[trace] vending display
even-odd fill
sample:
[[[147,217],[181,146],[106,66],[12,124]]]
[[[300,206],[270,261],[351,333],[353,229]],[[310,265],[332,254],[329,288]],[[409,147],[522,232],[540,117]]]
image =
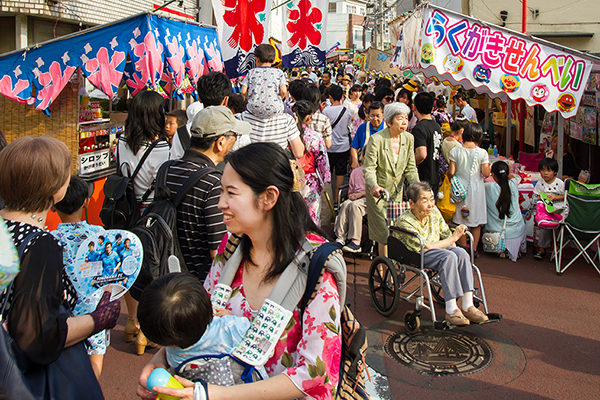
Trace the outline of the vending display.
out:
[[[124,130],[124,123],[103,123],[99,121],[91,121],[87,123],[80,124],[79,141],[78,172],[79,176],[90,179],[105,176],[114,173],[116,166],[116,161],[114,150],[118,139]]]

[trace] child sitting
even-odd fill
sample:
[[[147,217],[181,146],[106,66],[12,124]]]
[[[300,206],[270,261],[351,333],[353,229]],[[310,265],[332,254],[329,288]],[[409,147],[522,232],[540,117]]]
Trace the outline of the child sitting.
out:
[[[75,261],[77,252],[81,243],[99,232],[105,232],[102,227],[89,224],[81,219],[83,209],[87,208],[89,201],[89,193],[87,183],[78,177],[72,176],[64,198],[51,208],[56,211],[62,221],[52,233],[64,248],[63,255],[64,270],[71,281],[76,283]],[[88,338],[89,345],[88,354],[95,373],[99,379],[102,369],[103,357],[110,342],[109,330],[104,330]],[[74,317],[87,314],[95,310],[104,292],[98,290],[93,296],[77,291],[77,303],[73,311]],[[100,253],[93,250],[93,241],[90,245],[89,261],[96,261],[100,259]]]
[[[203,365],[200,359],[194,361],[198,370],[184,375],[179,371],[185,378],[193,380],[201,379],[207,383],[228,386],[242,382],[231,373],[234,365],[227,366],[225,370],[221,369],[223,362],[231,364],[236,362],[218,357],[224,354],[230,354],[241,341],[251,324],[247,318],[234,316],[225,310],[220,310],[214,317],[210,299],[200,281],[191,275],[184,273],[171,273],[158,278],[145,288],[140,298],[137,314],[141,329],[149,340],[166,347],[167,362],[173,372],[192,358],[210,356],[215,364]],[[262,366],[258,372],[263,379],[268,376]]]
[[[559,168],[558,163],[555,159],[549,158],[544,158],[538,163],[538,168],[542,178],[537,182],[533,192],[533,206],[540,200],[540,193],[545,193],[548,200],[552,201],[552,204],[557,211],[564,209],[564,182],[560,179],[556,177]],[[546,249],[552,245],[552,231],[534,226],[534,243],[533,256],[537,259],[543,259],[546,253]]]
[[[248,98],[247,110],[255,116],[262,119],[267,119],[275,115],[284,111],[283,99],[287,98],[287,83],[285,75],[282,70],[271,67],[275,57],[275,51],[274,47],[268,44],[261,44],[255,48],[254,54],[255,54],[257,67],[249,71],[246,77],[241,83],[241,94]]]

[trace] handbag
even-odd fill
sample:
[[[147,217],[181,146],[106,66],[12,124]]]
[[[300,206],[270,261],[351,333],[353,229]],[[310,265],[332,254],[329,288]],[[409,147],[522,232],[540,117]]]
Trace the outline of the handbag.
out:
[[[469,175],[469,183],[467,188],[465,189],[462,183],[458,177],[454,175],[451,180],[451,192],[450,190],[451,198],[452,203],[459,203],[465,199],[470,189],[471,177],[474,172],[476,166],[477,158],[477,153],[475,152],[471,168]]]
[[[505,237],[505,231],[507,219],[505,215],[504,222],[502,232],[487,232],[482,235],[483,250],[487,253],[493,253],[497,254],[504,253],[506,248]]]
[[[52,363],[44,365],[31,362],[21,350],[6,329],[4,316],[1,321],[0,334],[0,398],[26,400],[100,400],[104,399],[101,388],[91,366],[83,341],[64,349],[58,359]],[[26,237],[18,249],[20,259],[27,245],[34,237],[41,235],[41,232],[34,232]],[[6,292],[5,300],[0,311],[3,316],[6,308],[13,283],[12,282]],[[62,304],[59,309],[59,314],[68,314],[67,310]]]
[[[563,218],[562,214],[556,213],[548,212],[546,204],[544,201],[538,201],[536,205],[536,213],[534,219],[536,225],[543,229],[553,229],[558,227]]]
[[[451,200],[451,182],[449,178],[445,176],[441,189],[438,195],[442,194],[442,198],[437,201],[437,206],[446,222],[450,221],[456,211],[456,205]]]

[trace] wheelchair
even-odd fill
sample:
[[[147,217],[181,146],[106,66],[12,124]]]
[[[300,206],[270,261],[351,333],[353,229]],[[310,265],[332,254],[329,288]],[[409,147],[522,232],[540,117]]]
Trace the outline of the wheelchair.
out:
[[[369,238],[368,233],[368,221],[366,213],[363,217],[362,229],[361,246],[361,252],[353,253],[354,254],[361,257],[363,256],[368,257],[372,261],[377,255],[378,251],[374,241]],[[348,199],[349,184],[345,184],[340,186],[338,190],[338,203],[340,208],[344,201]],[[338,211],[340,210],[336,210],[336,215]]]
[[[389,226],[388,247],[388,253],[389,257],[379,256],[372,261],[369,272],[369,291],[373,304],[378,312],[385,317],[390,316],[396,311],[400,298],[415,305],[414,311],[407,311],[403,318],[408,333],[414,333],[419,330],[421,323],[421,310],[426,308],[431,314],[432,321],[436,330],[443,330],[455,328],[444,320],[438,321],[436,315],[434,301],[445,304],[441,282],[437,271],[427,269],[423,264],[424,245],[423,241],[419,235],[395,226]],[[489,312],[480,271],[476,265],[472,262],[474,274],[474,305],[477,309],[482,303],[489,320],[484,323],[501,321],[502,315]],[[407,249],[402,242],[391,234],[393,232],[403,235],[410,235],[417,238],[421,246],[421,253],[415,253]],[[467,231],[469,242],[474,242],[471,233]],[[473,250],[471,247],[470,258],[474,260]]]

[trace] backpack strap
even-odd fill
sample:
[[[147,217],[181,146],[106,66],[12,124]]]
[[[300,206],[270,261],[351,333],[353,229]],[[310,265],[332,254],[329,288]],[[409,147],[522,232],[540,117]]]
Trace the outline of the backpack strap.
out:
[[[189,132],[188,131],[186,126],[185,125],[183,126],[178,128],[177,130],[177,134],[179,138],[181,144],[184,151],[190,149],[191,145],[191,137]]]
[[[346,106],[345,108],[344,106],[342,110],[333,124],[331,124],[331,128],[333,129],[338,124],[342,117],[345,113],[347,109],[346,110]]]
[[[190,175],[176,195],[172,200],[173,205],[177,208],[185,196],[191,189],[202,177],[211,172],[217,171],[214,167],[207,167],[198,169]],[[155,198],[160,199],[171,199],[171,191],[167,184],[167,180],[168,170],[175,160],[169,160],[162,164],[157,173],[156,180],[155,178],[157,192]]]
[[[175,207],[179,206],[185,196],[198,181],[203,177],[211,172],[217,171],[214,167],[207,167],[199,169],[189,176],[187,180],[180,191],[176,195],[172,202]]]
[[[149,156],[152,151],[157,145],[160,141],[164,141],[164,139],[158,139],[153,141],[149,148],[145,151],[143,155],[135,169],[133,173],[129,178],[133,181],[141,169],[144,163]],[[121,169],[121,165],[120,161],[118,147],[116,152],[118,169],[117,174],[123,176]]]

